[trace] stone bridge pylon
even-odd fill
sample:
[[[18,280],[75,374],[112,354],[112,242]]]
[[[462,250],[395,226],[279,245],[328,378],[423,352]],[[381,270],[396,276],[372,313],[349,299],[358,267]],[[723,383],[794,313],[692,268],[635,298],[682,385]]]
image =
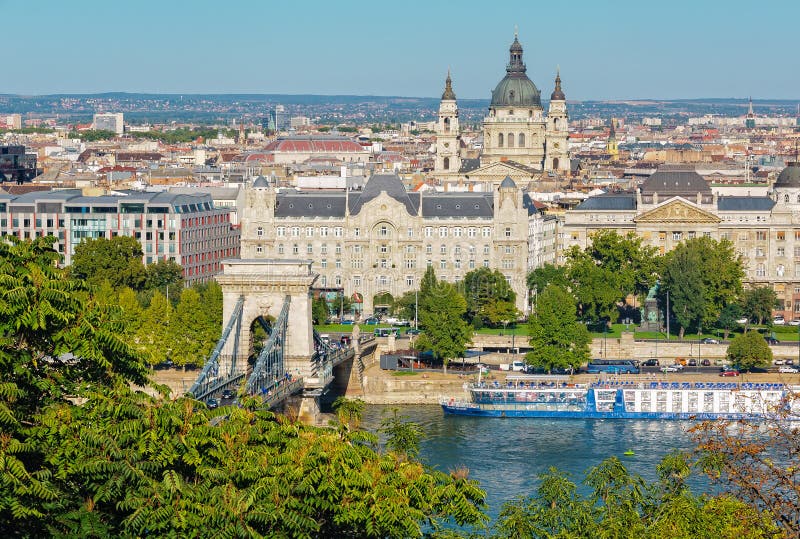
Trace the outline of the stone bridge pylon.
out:
[[[223,273],[215,278],[223,290],[223,321],[229,320],[240,297],[244,298],[241,322],[238,326],[238,339],[228,338],[220,356],[220,372],[229,372],[232,367],[240,374],[247,370],[247,358],[252,346],[251,326],[258,316],[277,318],[288,295],[290,300],[286,338],[284,343],[285,371],[305,377],[310,375],[312,357],[314,353],[313,327],[311,319],[312,303],[311,286],[319,275],[311,271],[311,261],[264,259],[230,259],[222,261]]]

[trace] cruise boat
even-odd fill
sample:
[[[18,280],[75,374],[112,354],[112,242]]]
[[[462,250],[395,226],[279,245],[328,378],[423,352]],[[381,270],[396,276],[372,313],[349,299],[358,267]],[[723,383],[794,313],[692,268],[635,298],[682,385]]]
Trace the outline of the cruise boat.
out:
[[[493,382],[480,382],[465,385],[468,399],[442,398],[441,404],[445,413],[460,415],[502,417],[610,419],[667,419],[674,420],[761,419],[770,417],[796,420],[800,419],[800,386],[790,386],[779,383],[626,381],[602,381],[589,384],[572,384],[567,376],[509,376],[505,383]]]

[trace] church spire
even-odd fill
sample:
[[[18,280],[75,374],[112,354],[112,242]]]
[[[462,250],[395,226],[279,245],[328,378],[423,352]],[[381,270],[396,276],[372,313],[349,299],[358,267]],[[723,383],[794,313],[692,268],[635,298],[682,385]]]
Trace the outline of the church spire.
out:
[[[452,82],[450,74],[450,70],[448,69],[447,77],[446,80],[445,89],[442,95],[442,100],[456,100],[456,97],[452,88]]]
[[[515,29],[515,35],[514,40],[509,49],[510,56],[509,63],[507,67],[507,73],[525,74],[526,70],[526,67],[522,60],[523,49],[518,39],[517,31]]]
[[[754,117],[753,105],[752,101],[752,97],[750,97],[749,100],[749,104],[747,116],[750,117]]]
[[[557,74],[555,80],[555,88],[551,96],[551,100],[558,100],[563,101],[565,100],[565,96],[563,92],[561,87],[560,68],[557,68]]]

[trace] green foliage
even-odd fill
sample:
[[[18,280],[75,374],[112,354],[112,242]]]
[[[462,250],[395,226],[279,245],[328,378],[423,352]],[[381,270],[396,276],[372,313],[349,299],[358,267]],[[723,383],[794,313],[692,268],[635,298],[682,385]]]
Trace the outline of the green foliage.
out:
[[[736,365],[739,369],[747,371],[755,367],[760,367],[767,366],[772,364],[773,355],[771,349],[762,335],[755,331],[750,331],[735,336],[731,342],[726,353],[726,357],[732,364]]]
[[[724,330],[724,339],[727,340],[729,333],[739,325],[737,321],[742,318],[742,309],[737,303],[731,303],[724,306],[717,321],[716,326]]]
[[[591,256],[600,266],[613,272],[619,276],[617,284],[619,287],[620,299],[623,300],[629,295],[645,296],[656,281],[657,269],[657,249],[652,246],[642,244],[642,239],[632,232],[623,236],[612,230],[601,230],[592,235]]]
[[[567,254],[569,260],[567,273],[571,283],[571,288],[578,302],[579,311],[583,320],[590,321],[598,321],[602,320],[615,322],[618,316],[617,304],[624,299],[620,291],[622,287],[620,274],[608,268],[602,266],[585,251],[580,251],[577,247],[573,247]]]
[[[117,135],[114,131],[104,130],[85,130],[83,131],[72,131],[68,134],[68,138],[76,139],[80,139],[85,142],[92,142],[112,139],[117,137]]]
[[[541,293],[550,283],[565,288],[569,285],[566,273],[566,266],[558,266],[549,263],[535,269],[527,275],[527,283],[528,289],[532,291],[536,294]]]
[[[312,305],[312,323],[315,325],[320,325],[325,323],[329,315],[328,307],[327,303],[323,297],[318,297],[313,300]]]
[[[770,325],[772,321],[772,312],[778,303],[777,294],[773,288],[769,286],[763,286],[749,289],[744,291],[741,301],[741,309],[744,315],[749,319],[755,321],[760,325],[767,321]]]
[[[520,314],[515,307],[516,295],[503,274],[497,270],[491,270],[485,266],[467,273],[459,284],[460,289],[465,298],[467,307],[467,319],[475,326],[474,322],[477,318],[482,324],[475,327],[482,327],[483,323],[489,323],[495,327],[503,322],[513,322],[517,320]]]
[[[201,138],[207,141],[216,138],[220,132],[225,136],[232,137],[236,135],[236,130],[231,130],[219,129],[210,127],[191,129],[185,128],[163,131],[131,132],[130,136],[134,138],[140,138],[160,141],[169,144],[193,142]]]
[[[173,260],[165,260],[161,259],[146,266],[144,288],[148,290],[158,290],[162,291],[166,294],[168,289],[170,297],[177,298],[180,294],[183,287],[183,268]]]
[[[770,519],[742,502],[725,495],[710,497],[694,495],[683,483],[690,469],[684,457],[673,455],[661,462],[659,480],[649,483],[637,475],[632,475],[616,457],[610,458],[590,470],[583,481],[590,493],[583,495],[570,477],[553,468],[538,477],[540,482],[535,495],[527,499],[518,499],[505,504],[490,536],[494,538],[562,538],[591,539],[599,537],[641,539],[682,538],[688,539],[745,538],[777,538],[777,529]]]
[[[463,356],[466,350],[466,346],[471,340],[472,332],[470,327],[464,319],[466,312],[466,300],[451,283],[443,282],[438,282],[432,270],[428,268],[422,282],[419,300],[419,317],[420,325],[426,330],[416,339],[415,348],[422,350],[432,350],[436,358],[441,359],[446,367],[450,359]]]
[[[395,299],[392,308],[392,313],[397,316],[412,321],[414,320],[416,309],[416,303],[418,299],[418,292],[410,291]]]
[[[718,242],[708,237],[699,237],[682,243],[664,258],[660,288],[662,304],[667,290],[670,295],[671,310],[679,324],[681,336],[685,330],[692,329],[701,332],[703,328],[709,327],[718,320],[725,305],[736,302],[742,291],[742,280],[745,275],[740,257],[736,254],[731,243],[724,239]]]
[[[576,320],[574,298],[562,288],[551,284],[546,287],[543,292],[538,295],[535,312],[529,319],[529,333],[532,350],[526,354],[526,359],[529,364],[548,370],[556,368],[568,369],[572,368],[576,369],[590,358],[589,344],[591,337],[585,325]]]
[[[390,450],[402,457],[412,460],[417,458],[419,451],[419,444],[423,436],[422,428],[417,424],[408,420],[408,416],[400,415],[397,408],[393,408],[391,416],[383,418],[379,431],[387,436],[386,445]]]
[[[115,289],[124,286],[137,290],[142,289],[145,283],[147,274],[142,261],[142,249],[140,243],[135,238],[126,236],[118,236],[110,239],[102,238],[86,240],[76,246],[70,267],[71,275],[77,280],[86,280],[91,286],[98,286],[105,281],[109,282]]]
[[[144,311],[135,339],[139,350],[150,365],[155,365],[170,359],[173,349],[175,332],[171,325],[175,323],[172,306],[160,292],[156,291],[153,295],[149,306]]]

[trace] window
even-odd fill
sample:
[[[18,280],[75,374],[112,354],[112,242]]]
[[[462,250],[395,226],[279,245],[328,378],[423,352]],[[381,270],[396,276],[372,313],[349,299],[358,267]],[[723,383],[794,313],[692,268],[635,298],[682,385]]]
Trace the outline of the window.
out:
[[[462,236],[462,229],[459,227],[457,227],[453,229],[453,236],[459,238]]]
[[[324,243],[321,247],[321,254],[325,255],[326,254],[328,253],[327,245],[325,244]]]
[[[507,144],[509,148],[513,148],[514,146],[514,137],[513,133],[508,133],[507,138]]]
[[[256,248],[256,253],[259,254],[263,253],[263,249],[262,245],[257,245]]]
[[[411,269],[415,268],[415,260],[413,259],[406,259],[405,264],[406,269]]]
[[[341,286],[342,284],[342,279],[341,275],[336,275],[335,278],[335,285],[337,286]]]
[[[759,241],[765,241],[766,239],[766,232],[764,231],[756,231],[756,240]]]
[[[513,260],[511,259],[503,259],[502,262],[502,268],[506,270],[514,268],[513,267]]]
[[[306,227],[305,231],[306,233],[306,237],[308,238],[313,237],[313,231],[314,231],[313,227]]]
[[[284,254],[284,245],[282,244],[278,244],[278,254]]]
[[[341,227],[335,227],[334,230],[334,236],[337,237],[342,237],[343,228]]]
[[[300,231],[299,227],[292,227],[291,233],[292,235],[292,237],[299,237],[300,233]]]
[[[783,247],[778,247],[776,250],[776,255],[779,257],[784,257],[785,255],[785,248]]]
[[[460,259],[456,259],[454,262],[454,268],[457,269],[461,269],[461,261]]]
[[[355,237],[360,237],[360,227],[355,227],[353,231],[354,238]]]
[[[406,286],[409,287],[413,287],[414,285],[414,277],[412,276],[406,276]]]
[[[756,268],[755,273],[757,277],[764,277],[766,274],[765,267],[766,266],[762,263],[756,265]]]
[[[388,262],[386,258],[380,260],[380,267],[383,268],[388,268]]]
[[[285,227],[281,226],[277,227],[277,237],[285,237]]]
[[[326,269],[327,267],[327,259],[322,258],[320,262],[321,268]]]
[[[468,267],[470,270],[475,269],[475,261],[474,259],[470,259],[468,263]]]
[[[777,231],[776,234],[776,239],[779,241],[784,241],[785,239],[785,231]]]
[[[388,276],[382,275],[378,277],[378,284],[381,286],[388,286],[389,280]]]
[[[307,254],[313,254],[313,245],[311,244],[307,244],[307,246],[306,250]]]
[[[680,241],[682,238],[682,232],[678,231],[673,231],[672,236],[673,241]]]
[[[361,286],[361,276],[354,276],[352,280],[353,280],[353,287],[356,288]]]
[[[292,254],[296,255],[299,254],[299,248],[298,244],[293,244],[292,250]]]
[[[425,237],[428,238],[432,237],[432,227],[426,227],[425,230]]]
[[[498,147],[501,148],[504,146],[504,136],[501,132],[499,135],[498,133]]]
[[[460,245],[456,245],[454,248],[454,255],[460,255],[461,253],[461,247]]]
[[[687,233],[687,239],[694,239],[696,236],[696,232],[692,231],[691,231]]]
[[[426,254],[430,255],[431,253],[432,255],[432,245],[428,244],[430,245],[426,245]]]
[[[320,236],[323,237],[327,237],[328,235],[328,227],[324,226],[322,227],[320,227]]]
[[[447,254],[447,248],[445,244],[441,244],[443,245],[440,245],[440,254],[444,255]]]
[[[505,252],[505,254],[513,254],[513,248],[510,246],[505,246],[504,250]]]
[[[447,265],[446,260],[442,259],[441,261],[440,259],[440,269],[444,269],[443,270],[447,268]]]
[[[476,229],[472,227],[469,227],[467,231],[467,236],[470,238],[474,238],[476,235]]]
[[[485,255],[489,255],[490,253],[490,247],[488,244],[483,246],[483,254]]]
[[[379,236],[382,237],[388,237],[389,233],[387,225],[381,225],[379,229]]]
[[[413,227],[408,227],[407,230],[407,236],[408,238],[412,238],[413,236]]]
[[[406,253],[410,254],[414,254],[415,252],[415,248],[413,245],[410,245],[406,246]]]
[[[381,244],[379,248],[379,252],[383,254],[385,254],[389,252],[389,249],[387,244]]]
[[[362,246],[360,245],[355,245],[353,248],[353,252],[356,254],[360,254],[362,251]]]
[[[336,259],[335,262],[335,266],[337,269],[341,269],[342,268],[342,264],[340,259]]]
[[[760,247],[757,247],[755,250],[755,256],[758,257],[763,257],[764,255],[764,249]]]
[[[491,228],[489,227],[483,227],[482,231],[482,235],[484,238],[488,238],[491,237]]]
[[[336,244],[335,248],[335,252],[337,255],[341,254],[342,250],[342,248],[341,244]]]
[[[487,268],[489,267],[489,261],[488,259],[484,259],[483,262],[483,266]]]
[[[525,135],[522,133],[521,132],[518,136],[518,146],[521,147],[525,147]]]
[[[445,227],[439,227],[439,236],[440,238],[444,238],[447,237],[447,228]]]

